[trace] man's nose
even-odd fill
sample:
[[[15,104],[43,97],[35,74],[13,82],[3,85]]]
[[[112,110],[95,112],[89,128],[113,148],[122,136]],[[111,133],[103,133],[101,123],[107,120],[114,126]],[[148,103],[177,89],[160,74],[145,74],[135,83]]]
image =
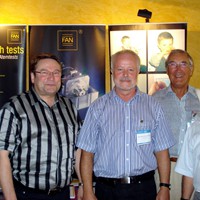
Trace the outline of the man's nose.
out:
[[[128,75],[128,70],[124,70],[123,73],[123,74],[126,78]]]
[[[47,78],[50,79],[54,79],[54,72],[49,72]]]

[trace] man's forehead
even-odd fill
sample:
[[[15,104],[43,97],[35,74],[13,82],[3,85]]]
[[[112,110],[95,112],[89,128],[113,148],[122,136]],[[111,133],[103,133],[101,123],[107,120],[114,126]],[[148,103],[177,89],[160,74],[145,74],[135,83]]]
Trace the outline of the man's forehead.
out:
[[[133,60],[127,59],[124,59],[120,60],[116,60],[115,66],[132,66],[136,64],[137,63]]]
[[[168,61],[177,61],[175,60],[188,61],[189,60],[188,56],[184,53],[178,53],[176,54],[171,54],[173,55],[169,56]]]
[[[61,68],[60,64],[55,60],[50,58],[45,58],[47,59],[43,59],[39,60],[36,66],[39,67],[47,67],[51,66],[52,67],[53,66],[57,68],[57,67]]]

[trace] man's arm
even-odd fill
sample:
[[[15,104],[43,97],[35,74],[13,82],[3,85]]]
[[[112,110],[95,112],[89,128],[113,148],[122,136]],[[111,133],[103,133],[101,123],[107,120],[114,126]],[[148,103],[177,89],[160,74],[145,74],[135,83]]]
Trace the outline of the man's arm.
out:
[[[82,179],[80,173],[80,165],[81,153],[81,149],[77,149],[75,153],[75,169],[80,185],[79,184],[78,195],[78,200],[82,200],[83,196],[83,190]]]
[[[81,155],[80,167],[81,171],[81,176],[83,183],[83,200],[97,200],[97,199],[94,194],[93,189],[93,182],[92,178],[93,170],[93,164],[94,154],[86,151],[82,150]]]
[[[170,163],[170,159],[168,149],[165,150],[161,151],[155,153],[157,159],[158,169],[159,176],[160,180],[160,183],[170,184],[170,170],[171,166]],[[169,192],[169,188],[165,187],[166,186],[161,186],[157,196],[156,200],[169,200],[170,198]]]
[[[193,178],[185,176],[183,176],[182,179],[182,198],[186,199],[190,199],[192,195],[194,189],[193,184]]]
[[[13,183],[12,172],[10,162],[9,156],[9,152],[5,150],[0,150],[0,183],[4,196],[5,200],[17,200],[17,199]]]

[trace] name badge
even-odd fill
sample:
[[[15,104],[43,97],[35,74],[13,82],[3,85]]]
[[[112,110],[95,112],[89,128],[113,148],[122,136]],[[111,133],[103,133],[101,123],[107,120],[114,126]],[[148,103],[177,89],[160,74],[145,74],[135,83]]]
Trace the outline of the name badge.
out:
[[[137,143],[138,145],[142,145],[147,144],[151,142],[151,134],[150,130],[140,130],[138,131],[137,132]]]

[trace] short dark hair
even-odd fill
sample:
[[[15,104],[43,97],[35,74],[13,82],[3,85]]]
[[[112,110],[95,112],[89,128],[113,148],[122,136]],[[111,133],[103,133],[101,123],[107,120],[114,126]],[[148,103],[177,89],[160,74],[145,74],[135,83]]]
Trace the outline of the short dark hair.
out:
[[[158,37],[158,42],[159,44],[161,40],[166,39],[172,39],[172,42],[174,38],[173,37],[171,34],[172,33],[166,32],[161,32]]]
[[[128,36],[123,36],[121,39],[122,44],[124,41],[124,40],[129,39],[131,38]]]
[[[43,59],[52,59],[56,61],[60,66],[62,69],[62,64],[58,58],[58,57],[50,53],[42,53],[32,58],[30,64],[30,72],[34,72],[36,70],[36,66],[39,61]]]

